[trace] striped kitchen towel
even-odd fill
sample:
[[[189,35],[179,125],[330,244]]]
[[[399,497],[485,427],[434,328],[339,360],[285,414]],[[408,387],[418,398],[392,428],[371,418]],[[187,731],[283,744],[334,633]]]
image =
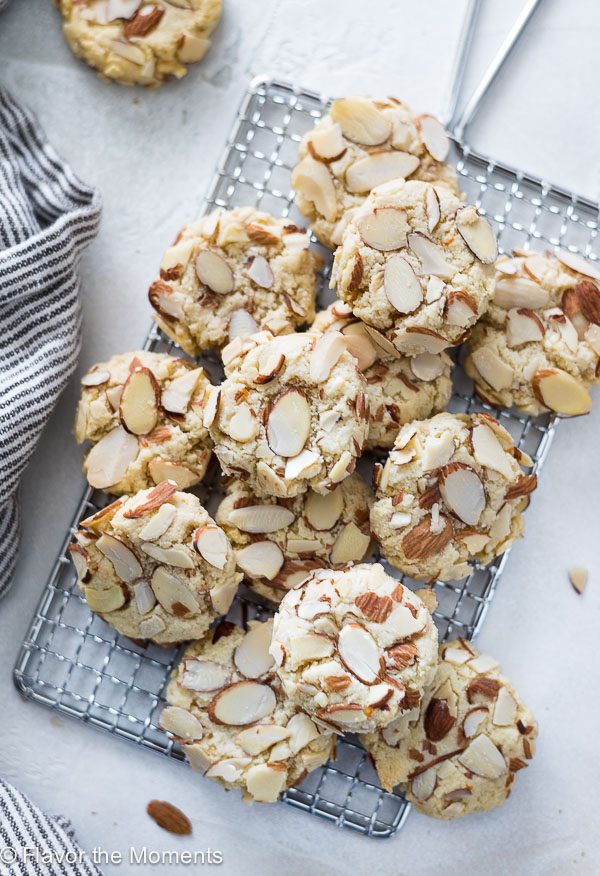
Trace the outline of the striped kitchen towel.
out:
[[[34,117],[20,106],[0,86],[0,597],[7,591],[13,574],[18,544],[19,521],[17,492],[20,478],[37,444],[45,424],[76,365],[80,341],[79,259],[83,248],[97,233],[101,204],[98,192],[80,181],[49,144]]]
[[[0,875],[5,876],[102,876],[100,871],[76,842],[70,822],[60,817],[49,817],[26,796],[0,778]]]

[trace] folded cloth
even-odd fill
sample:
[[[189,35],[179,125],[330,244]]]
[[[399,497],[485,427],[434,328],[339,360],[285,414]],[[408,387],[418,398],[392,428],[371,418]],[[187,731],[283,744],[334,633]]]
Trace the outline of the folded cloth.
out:
[[[100,213],[100,197],[97,191],[81,182],[50,146],[34,117],[17,105],[4,89],[0,88],[0,597],[7,591],[12,577],[18,544],[18,483],[60,394],[76,365],[80,341],[79,259],[82,248],[96,235]]]
[[[25,796],[8,783],[0,778],[0,873],[12,876],[68,876],[102,876],[101,872],[77,843],[70,823],[61,817],[49,817]]]

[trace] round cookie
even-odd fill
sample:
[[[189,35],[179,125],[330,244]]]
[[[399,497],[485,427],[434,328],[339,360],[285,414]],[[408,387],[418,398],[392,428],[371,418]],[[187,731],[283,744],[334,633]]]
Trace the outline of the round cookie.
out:
[[[357,208],[361,206],[371,189],[393,179],[409,177],[443,184],[459,195],[456,173],[445,161],[450,147],[448,136],[440,123],[431,115],[415,116],[408,106],[393,98],[378,100],[361,97],[349,97],[333,101],[330,110],[303,139],[299,148],[299,162],[292,173],[292,184],[296,192],[296,201],[300,210],[310,221],[311,228],[322,243],[332,249],[341,243],[343,230]]]
[[[600,378],[600,274],[594,266],[572,253],[560,252],[556,255],[518,251],[513,258],[503,256],[496,262],[496,283],[494,297],[481,323],[476,326],[469,342],[465,370],[475,382],[477,392],[493,406],[513,407],[534,416],[549,410],[567,416],[585,414],[591,410],[592,402],[587,388]]]
[[[423,814],[439,818],[450,819],[488,810],[502,804],[510,794],[516,772],[528,766],[527,761],[533,757],[537,726],[534,717],[523,704],[509,681],[500,674],[498,661],[480,653],[468,642],[461,639],[440,646],[440,660],[433,684],[423,701],[421,711],[392,723],[381,731],[363,736],[361,740],[371,756],[384,788],[390,791],[399,783],[408,800]]]
[[[342,244],[335,253],[331,284],[357,317],[369,325],[371,333],[380,332],[399,352],[412,356],[426,352],[436,354],[463,341],[471,328],[485,311],[492,296],[494,284],[494,264],[497,254],[496,240],[490,225],[473,206],[465,206],[448,188],[417,181],[396,180],[374,189],[362,207],[358,209],[344,231]]]
[[[77,572],[79,586],[89,607],[120,633],[134,639],[148,639],[160,645],[169,645],[201,636],[216,617],[228,611],[242,576],[236,571],[234,553],[225,534],[214,522],[193,494],[178,492],[174,482],[166,481],[156,487],[116,501],[88,519],[82,521],[69,550]]]
[[[402,428],[384,466],[378,466],[374,475],[377,499],[371,510],[371,530],[387,560],[403,572],[419,579],[455,580],[470,573],[469,559],[485,565],[509,547],[524,531],[522,513],[537,482],[535,474],[522,474],[521,465],[531,465],[531,459],[516,448],[509,433],[493,418],[484,413],[471,415],[442,413],[428,420],[408,424]]]
[[[384,348],[376,337],[370,335],[364,323],[354,317],[348,305],[338,300],[323,311],[318,312],[310,332],[339,331],[344,335],[349,352],[356,357],[359,369],[365,375],[370,412],[369,431],[366,450],[390,449],[401,426],[413,420],[426,418],[444,409],[452,394],[452,361],[445,352],[437,354],[423,353],[414,357],[404,357],[388,342]]]
[[[227,622],[218,626],[202,640],[190,643],[167,688],[167,705],[161,713],[159,724],[180,742],[186,757],[192,767],[221,784],[228,790],[239,788],[245,800],[261,802],[275,802],[282,791],[301,781],[308,773],[325,763],[335,752],[335,735],[324,731],[285,698],[268,651],[272,628],[272,619],[264,623],[250,620],[248,632]]]
[[[369,732],[386,725],[400,715],[415,708],[433,677],[437,661],[437,630],[429,611],[420,598],[386,573],[380,564],[362,564],[341,570],[324,569],[315,571],[301,584],[284,597],[275,616],[271,649],[287,696],[307,713],[337,732]]]
[[[114,0],[57,0],[64,19],[63,31],[68,44],[75,55],[97,70],[102,77],[125,84],[138,84],[154,87],[170,76],[183,77],[187,71],[186,65],[201,60],[210,46],[210,35],[220,20],[222,5],[220,0]]]
[[[227,493],[215,515],[217,523],[223,528],[236,552],[237,567],[243,572],[248,586],[263,596],[277,603],[292,588],[299,584],[313,569],[362,561],[370,550],[369,510],[373,502],[372,491],[356,472],[324,495],[309,490],[293,499],[257,498],[242,481],[234,480],[227,486]]]
[[[313,320],[316,289],[316,275],[322,264],[320,257],[309,248],[309,236],[304,230],[284,219],[278,219],[249,207],[228,211],[216,210],[184,228],[164,255],[160,267],[160,277],[149,288],[149,300],[155,311],[155,320],[162,330],[189,354],[195,356],[214,348],[220,348],[233,339],[267,328],[274,336],[289,332]]]
[[[82,379],[82,393],[76,414],[75,435],[78,442],[91,441],[94,445],[84,461],[84,471],[90,485],[116,495],[132,493],[170,479],[182,490],[200,482],[206,472],[212,453],[212,441],[203,423],[203,402],[211,383],[204,369],[184,360],[164,354],[138,351],[115,356],[107,362],[95,365]]]
[[[338,333],[329,333],[318,338],[307,334],[290,334],[254,346],[245,354],[220,387],[213,390],[206,407],[204,424],[209,427],[224,474],[243,479],[256,495],[273,495],[282,498],[296,496],[310,487],[317,492],[326,493],[352,473],[366,441],[369,414],[365,380],[356,367],[356,360],[346,351],[343,336]]]

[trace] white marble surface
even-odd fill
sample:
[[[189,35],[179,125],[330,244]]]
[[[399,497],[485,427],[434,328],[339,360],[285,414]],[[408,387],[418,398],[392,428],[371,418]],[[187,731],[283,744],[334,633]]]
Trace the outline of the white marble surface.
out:
[[[80,454],[69,431],[78,387],[74,378],[50,423],[23,483],[24,539],[15,587],[0,606],[0,694],[3,743],[0,747],[0,771],[48,810],[70,815],[83,845],[126,851],[129,847],[219,849],[225,855],[221,871],[228,874],[366,873],[423,876],[442,868],[445,876],[594,874],[598,872],[599,763],[596,749],[600,704],[597,694],[598,524],[600,517],[600,472],[596,462],[600,424],[600,402],[591,416],[562,425],[527,519],[527,537],[514,551],[478,643],[498,657],[540,720],[538,756],[503,810],[455,823],[438,823],[413,813],[400,836],[387,842],[370,841],[283,807],[248,807],[185,769],[65,719],[57,723],[42,707],[22,702],[12,686],[10,668],[81,489]],[[433,0],[418,5],[404,0],[260,0],[225,0],[226,13],[209,57],[183,81],[151,94],[108,86],[71,57],[61,37],[58,16],[47,0],[15,0],[0,18],[0,80],[37,112],[52,141],[85,179],[97,183],[105,196],[101,233],[83,258],[85,324],[81,368],[116,351],[135,347],[145,335],[149,315],[144,296],[162,250],[182,223],[194,215],[250,74],[267,71],[331,94],[350,92],[396,93],[417,108],[440,111],[453,58],[462,4]],[[600,179],[600,115],[595,111],[600,8],[596,0],[546,0],[471,135],[476,146],[597,199]],[[486,1],[468,81],[472,87],[519,10],[522,0]],[[144,815],[147,801],[156,797],[174,802],[194,819],[194,837],[175,842]],[[577,598],[566,580],[567,568],[584,565],[592,572],[587,593]],[[146,870],[124,863],[105,872],[131,874]],[[185,868],[164,868],[161,873],[185,872]]]

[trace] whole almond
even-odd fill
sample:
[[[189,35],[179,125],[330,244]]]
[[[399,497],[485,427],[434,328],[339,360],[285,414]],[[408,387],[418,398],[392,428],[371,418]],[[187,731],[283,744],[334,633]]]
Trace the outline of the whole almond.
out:
[[[430,702],[425,713],[424,722],[424,727],[427,738],[431,741],[435,742],[439,741],[445,737],[455,723],[456,717],[451,714],[446,700],[440,699],[433,697]]]
[[[163,829],[171,833],[178,835],[188,835],[192,833],[192,826],[190,821],[186,815],[179,809],[167,801],[151,800],[147,806],[146,810],[148,815]]]

